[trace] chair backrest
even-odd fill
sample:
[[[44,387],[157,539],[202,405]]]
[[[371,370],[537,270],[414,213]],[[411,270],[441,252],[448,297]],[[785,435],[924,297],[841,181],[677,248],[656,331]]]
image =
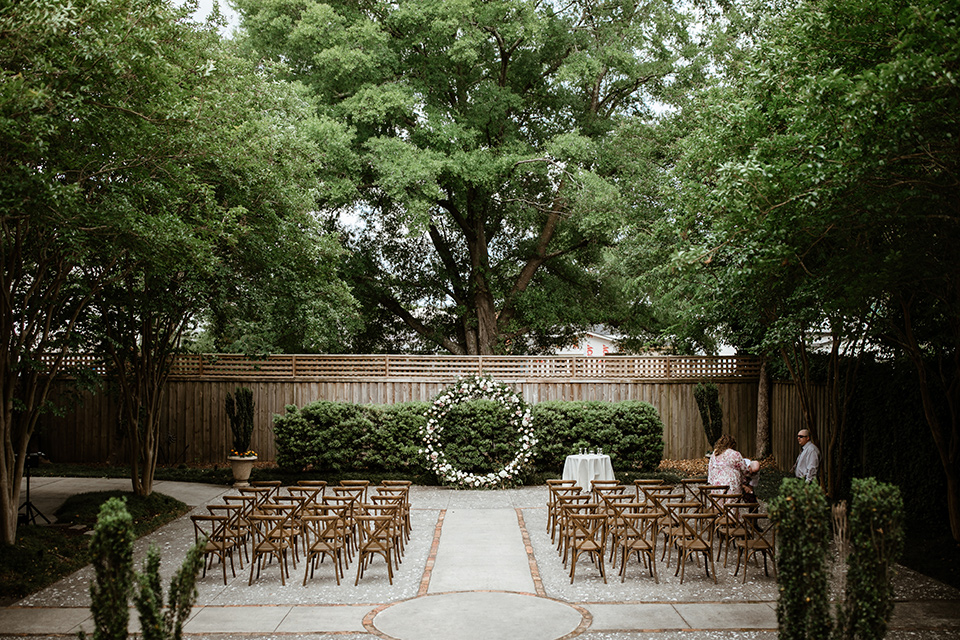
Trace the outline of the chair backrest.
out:
[[[366,502],[367,500],[368,487],[370,486],[370,480],[341,480],[340,485],[342,487],[360,488],[361,492],[359,498],[360,502]]]
[[[706,494],[710,504],[705,511],[714,513],[721,516],[727,516],[725,506],[728,503],[739,503],[743,494],[738,493],[718,492],[710,492]]]
[[[409,487],[413,484],[411,480],[382,480],[381,485],[386,487],[395,486],[400,486]]]
[[[242,523],[241,519],[243,507],[243,505],[238,503],[228,503],[224,504],[209,504],[205,506],[211,515],[221,515],[227,517],[227,529],[231,529],[236,530],[240,528]]]
[[[265,488],[269,489],[267,500],[271,499],[278,494],[278,493],[283,483],[279,480],[264,480],[260,481],[251,481],[249,486],[257,488]]]
[[[360,533],[361,545],[361,549],[374,547],[382,549],[387,545],[395,538],[395,519],[390,515],[356,515],[356,519]]]
[[[602,483],[598,484],[598,481],[592,481],[592,492],[596,500],[600,502],[603,495],[623,495],[626,491],[627,486],[620,484],[614,484]]]
[[[297,482],[297,486],[306,487],[315,487],[324,488],[327,486],[327,482],[323,480],[300,480]]]
[[[678,518],[685,531],[686,538],[690,541],[698,541],[708,548],[712,548],[715,527],[713,525],[717,517],[715,514],[696,512],[698,513],[682,513],[678,514]]]
[[[621,537],[627,539],[647,539],[655,548],[657,536],[657,526],[660,515],[654,512],[633,512],[627,511],[621,514],[620,527],[621,525]]]
[[[216,549],[223,551],[233,542],[228,539],[227,530],[229,522],[229,517],[225,515],[203,514],[190,516],[193,523],[196,543],[206,540],[207,550]]]
[[[668,514],[667,502],[679,502],[683,496],[682,492],[674,492],[675,488],[673,485],[664,485],[639,485],[645,496],[645,502],[648,506],[647,508],[656,512],[663,516]]]
[[[751,513],[742,513],[742,517],[747,538],[754,541],[755,546],[765,547],[771,550],[775,549],[776,533],[776,526],[774,521],[770,518],[768,514],[760,513]]]
[[[267,503],[272,492],[271,487],[259,486],[249,486],[247,487],[238,487],[237,490],[241,495],[249,496],[253,496],[255,500],[253,508],[255,510],[259,508],[263,504]]]
[[[729,489],[728,485],[722,485],[702,484],[698,486],[698,498],[703,506],[704,510],[716,510],[710,498],[710,495],[716,493],[726,493]]]
[[[287,488],[287,491],[290,496],[299,497],[304,500],[304,507],[319,503],[323,494],[323,488],[315,486],[301,486],[292,486]]]
[[[273,512],[275,513],[254,513],[249,518],[253,539],[253,546],[254,552],[276,552],[282,550],[287,543],[288,537],[284,527],[288,522],[287,514]]]
[[[305,547],[308,548],[312,544],[323,540],[328,542],[332,541],[336,542],[343,543],[346,535],[346,530],[340,517],[335,514],[309,514],[302,517],[303,528],[305,539]]]
[[[603,546],[602,532],[607,518],[604,514],[594,513],[574,512],[569,515],[569,529],[573,537],[575,545],[582,545],[585,540],[589,540],[599,548]]]

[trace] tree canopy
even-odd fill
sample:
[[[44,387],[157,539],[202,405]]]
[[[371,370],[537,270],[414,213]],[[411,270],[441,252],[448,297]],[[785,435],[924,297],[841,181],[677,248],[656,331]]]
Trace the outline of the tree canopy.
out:
[[[688,18],[668,2],[635,3],[578,1],[562,5],[524,0],[494,2],[431,0],[324,2],[309,0],[241,0],[237,3],[252,49],[268,59],[285,60],[291,78],[304,82],[318,99],[320,116],[349,124],[350,132],[339,155],[328,157],[348,179],[354,190],[333,189],[361,223],[350,236],[352,282],[383,334],[387,317],[400,322],[427,347],[455,353],[534,352],[571,338],[577,329],[603,320],[613,312],[596,271],[605,248],[614,244],[620,231],[623,187],[610,177],[617,160],[605,148],[605,139],[623,117],[649,115],[651,99],[664,98],[700,70],[686,29]]]
[[[95,350],[109,358],[121,398],[121,423],[130,443],[134,489],[149,494],[157,448],[158,402],[172,354],[189,326],[217,312],[216,335],[227,336],[254,315],[266,315],[272,321],[258,325],[260,342],[307,344],[318,350],[332,343],[352,315],[353,299],[336,273],[340,252],[336,239],[322,236],[312,214],[322,172],[317,162],[323,129],[300,88],[275,78],[219,41],[214,26],[190,22],[187,9],[175,8],[163,0],[84,0],[77,2],[20,2],[0,9],[2,88],[0,127],[0,219],[2,259],[0,309],[0,403],[0,522],[5,543],[14,542],[20,482],[28,444],[47,401],[51,382],[66,367],[65,357],[75,350]],[[292,330],[298,315],[311,317]]]
[[[642,158],[660,158],[659,216],[639,218],[632,264],[660,264],[645,272],[633,268],[636,289],[668,304],[677,342],[720,339],[750,353],[781,355],[799,382],[808,377],[804,364],[811,350],[826,348],[831,354],[832,424],[842,430],[845,399],[850,397],[857,359],[867,348],[881,356],[907,355],[915,362],[929,393],[945,394],[949,407],[960,407],[960,273],[954,257],[960,236],[960,183],[957,178],[960,101],[957,80],[960,49],[955,3],[829,0],[771,7],[751,32],[746,56],[721,71],[715,82],[691,96],[690,105],[654,132],[638,126],[622,131],[624,146]],[[954,537],[960,537],[960,438],[955,409],[948,418],[938,417],[930,404],[928,419],[947,474]],[[648,141],[655,134],[669,141],[668,151],[650,149]]]

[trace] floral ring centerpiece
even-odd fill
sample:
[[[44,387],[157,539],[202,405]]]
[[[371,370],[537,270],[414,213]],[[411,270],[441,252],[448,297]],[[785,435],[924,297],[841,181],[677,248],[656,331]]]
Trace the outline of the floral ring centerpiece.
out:
[[[471,376],[458,379],[456,383],[439,394],[425,414],[426,421],[421,431],[423,446],[420,451],[426,457],[427,465],[445,484],[468,488],[489,488],[507,485],[515,482],[520,472],[532,458],[537,441],[534,436],[531,413],[518,392],[505,384],[487,377]],[[484,474],[475,474],[456,468],[445,455],[441,437],[443,429],[442,420],[454,405],[480,399],[493,401],[505,408],[509,417],[508,427],[516,431],[518,435],[518,448],[514,457],[500,470]]]

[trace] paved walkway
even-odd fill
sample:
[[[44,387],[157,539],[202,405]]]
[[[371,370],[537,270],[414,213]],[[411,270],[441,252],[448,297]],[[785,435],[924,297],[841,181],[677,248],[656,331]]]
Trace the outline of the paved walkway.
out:
[[[200,597],[185,632],[193,637],[228,637],[305,636],[340,640],[380,638],[402,640],[552,640],[578,637],[584,640],[624,640],[690,638],[776,638],[776,579],[764,575],[762,567],[750,566],[746,583],[719,562],[716,585],[695,562],[688,565],[683,585],[673,574],[676,559],[669,568],[661,562],[659,585],[634,563],[624,584],[612,573],[605,585],[596,568],[586,561],[579,564],[573,585],[545,530],[545,487],[500,491],[459,491],[415,486],[411,492],[414,533],[391,586],[383,563],[375,561],[355,587],[355,563],[349,567],[345,583],[337,587],[330,564],[325,562],[304,587],[302,563],[284,586],[271,566],[248,587],[249,569],[240,570],[224,584],[218,566],[200,580]],[[0,611],[0,637],[73,635],[80,629],[92,632],[88,590],[92,572],[88,567],[42,591]],[[895,613],[888,638],[960,638],[960,592],[904,568],[897,577]],[[48,517],[70,493],[117,488],[128,490],[129,480],[33,478],[31,500]],[[160,547],[165,584],[192,541],[191,521],[184,517],[137,543],[137,558],[141,558],[150,543]],[[229,487],[158,481],[154,490],[179,498],[202,512],[206,503],[219,502]],[[131,613],[131,631],[136,631],[136,612]]]

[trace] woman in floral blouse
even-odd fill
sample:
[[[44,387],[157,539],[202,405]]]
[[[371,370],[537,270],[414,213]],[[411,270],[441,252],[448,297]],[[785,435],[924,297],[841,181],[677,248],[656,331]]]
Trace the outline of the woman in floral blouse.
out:
[[[717,441],[708,465],[708,482],[712,485],[728,485],[728,493],[739,493],[747,466],[742,456],[737,450],[737,442],[732,436],[724,434]]]

